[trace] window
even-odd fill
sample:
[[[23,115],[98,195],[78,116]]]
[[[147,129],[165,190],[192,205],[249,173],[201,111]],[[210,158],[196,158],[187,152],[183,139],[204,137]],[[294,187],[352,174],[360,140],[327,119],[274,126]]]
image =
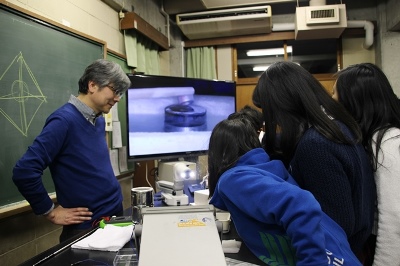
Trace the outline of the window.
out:
[[[267,67],[274,62],[288,60],[299,64],[313,74],[334,73],[338,71],[338,41],[335,39],[325,39],[321,40],[300,40],[274,41],[251,43],[242,43],[236,45],[237,53],[237,60],[238,78],[252,78],[260,76]],[[250,54],[256,52],[262,52],[258,55]]]

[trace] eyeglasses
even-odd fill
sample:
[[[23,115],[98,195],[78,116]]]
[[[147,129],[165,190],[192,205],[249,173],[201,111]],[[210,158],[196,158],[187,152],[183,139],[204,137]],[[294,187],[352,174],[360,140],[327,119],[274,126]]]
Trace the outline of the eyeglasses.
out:
[[[117,89],[113,86],[109,85],[104,86],[107,87],[114,93],[114,95],[120,98],[122,98],[124,95],[124,91],[121,91]]]

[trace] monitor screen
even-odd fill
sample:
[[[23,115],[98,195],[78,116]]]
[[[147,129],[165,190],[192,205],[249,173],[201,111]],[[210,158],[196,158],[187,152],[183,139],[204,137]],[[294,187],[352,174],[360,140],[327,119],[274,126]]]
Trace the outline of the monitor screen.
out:
[[[224,81],[165,76],[143,75],[136,75],[128,74],[131,81],[131,86],[126,93],[126,102],[128,138],[128,159],[132,161],[155,159],[164,159],[199,155],[206,154],[212,129],[220,121],[226,118],[236,110],[236,84],[232,81]]]

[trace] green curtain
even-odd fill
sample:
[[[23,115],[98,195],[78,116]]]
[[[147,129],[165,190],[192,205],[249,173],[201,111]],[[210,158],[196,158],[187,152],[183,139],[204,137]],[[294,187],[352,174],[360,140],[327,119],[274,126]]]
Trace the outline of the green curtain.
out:
[[[125,47],[127,59],[127,64],[131,67],[135,68],[136,72],[142,72],[146,74],[159,75],[160,71],[159,66],[159,62],[158,45],[146,37],[139,33],[134,30],[125,30],[124,35]]]
[[[215,51],[214,47],[198,47],[194,48],[190,48],[186,50],[186,77],[209,79],[216,79],[217,76],[216,71],[216,66]]]

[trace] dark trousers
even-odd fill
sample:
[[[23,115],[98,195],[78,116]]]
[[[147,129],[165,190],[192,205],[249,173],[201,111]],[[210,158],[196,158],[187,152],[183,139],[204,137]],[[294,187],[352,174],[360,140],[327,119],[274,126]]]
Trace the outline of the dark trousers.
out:
[[[60,242],[60,243],[65,241],[83,232],[85,232],[91,229],[91,228],[83,229],[76,229],[70,226],[63,226],[63,229],[61,234],[59,238]],[[123,210],[122,203],[115,214],[112,215],[119,216],[123,216]],[[103,217],[101,217],[96,221],[92,223],[92,228],[98,227],[98,224]]]

